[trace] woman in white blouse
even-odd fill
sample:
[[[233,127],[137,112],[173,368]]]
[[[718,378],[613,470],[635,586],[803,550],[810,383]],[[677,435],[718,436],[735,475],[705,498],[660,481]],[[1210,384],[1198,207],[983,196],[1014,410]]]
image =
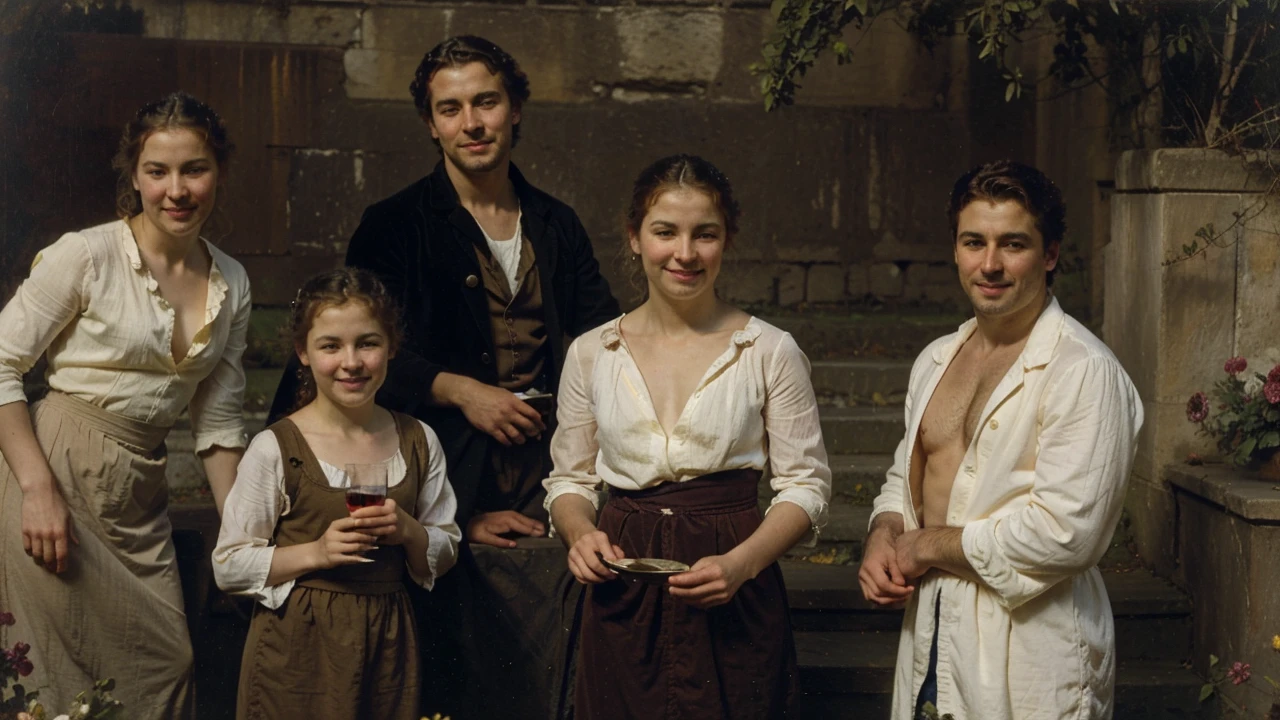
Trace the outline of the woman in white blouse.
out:
[[[6,634],[30,644],[34,671],[27,686],[38,687],[45,706],[64,707],[98,678],[113,677],[129,718],[168,718],[191,715],[191,653],[167,509],[165,437],[181,411],[188,408],[197,447],[220,510],[244,447],[242,354],[250,309],[249,283],[242,265],[199,236],[215,206],[232,147],[221,119],[206,104],[177,92],[143,107],[126,126],[116,158],[119,221],[67,234],[35,256],[29,276],[0,314],[0,607],[18,621]],[[21,376],[46,354],[49,395],[28,407]]]
[[[647,281],[648,299],[634,311],[576,339],[567,356],[559,393],[558,427],[551,448],[555,469],[545,483],[553,526],[569,548],[570,571],[588,585],[577,666],[575,708],[578,718],[777,718],[785,715],[795,688],[796,666],[785,592],[777,559],[800,540],[813,538],[826,519],[830,477],[807,360],[790,335],[718,299],[714,287],[724,253],[737,231],[738,208],[727,180],[710,162],[683,154],[658,160],[638,177],[627,219],[630,248]],[[693,566],[660,586],[619,579],[602,561],[640,557],[676,560]],[[758,506],[757,485],[767,465],[776,496],[762,521]]]

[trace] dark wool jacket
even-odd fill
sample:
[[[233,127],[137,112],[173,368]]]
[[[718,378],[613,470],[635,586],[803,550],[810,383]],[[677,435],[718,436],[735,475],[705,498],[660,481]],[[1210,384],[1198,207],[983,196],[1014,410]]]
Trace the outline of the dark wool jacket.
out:
[[[435,430],[446,452],[450,479],[458,496],[460,523],[470,518],[493,438],[471,427],[459,409],[430,405],[430,388],[441,371],[468,376],[490,385],[498,383],[488,303],[475,247],[485,245],[484,236],[471,214],[459,204],[458,196],[441,161],[431,174],[396,194],[367,208],[348,246],[346,265],[373,270],[400,304],[406,339],[389,366],[388,377],[378,396],[379,405],[420,418]],[[601,273],[585,230],[572,208],[530,185],[513,164],[509,173],[522,208],[522,231],[535,250],[547,330],[545,389],[556,392],[566,347],[565,336],[572,338],[619,315],[619,307]],[[288,412],[297,389],[296,357],[286,370],[272,405],[271,422]]]

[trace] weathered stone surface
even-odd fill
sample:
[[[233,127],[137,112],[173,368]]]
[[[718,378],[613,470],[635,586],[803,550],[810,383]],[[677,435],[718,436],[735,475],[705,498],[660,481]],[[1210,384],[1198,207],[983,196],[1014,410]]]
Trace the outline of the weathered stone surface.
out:
[[[845,269],[842,265],[820,264],[808,267],[806,300],[811,303],[838,302],[845,299]]]
[[[849,297],[853,299],[860,299],[871,293],[870,274],[869,265],[860,263],[849,266],[846,281],[846,291]]]
[[[729,302],[747,304],[747,305],[776,303],[776,276],[771,266],[758,263],[741,262],[743,263],[725,263],[722,267],[719,289]]]
[[[614,15],[616,42],[621,52],[619,67],[622,80],[667,83],[686,83],[708,85],[720,74],[724,36],[724,13],[720,11],[684,10],[649,8],[621,8]],[[680,52],[673,52],[672,48],[680,48]]]
[[[1269,182],[1266,170],[1250,163],[1248,159],[1231,156],[1220,150],[1184,148],[1167,148],[1152,151],[1123,153],[1116,169],[1116,189],[1120,191],[1150,192],[1155,191],[1238,192],[1254,193],[1264,191]]]
[[[1237,257],[1238,280],[1236,288],[1235,330],[1235,354],[1246,357],[1253,364],[1253,368],[1265,374],[1280,359],[1280,314],[1280,204],[1273,200],[1259,208],[1258,203],[1267,203],[1260,198],[1244,200],[1246,213],[1257,213],[1246,222],[1238,248]]]
[[[143,0],[133,4],[143,11],[147,36],[178,38],[186,40],[321,45],[344,47],[360,41],[360,8],[350,5],[319,5],[291,4],[283,7],[260,4],[217,2],[209,0],[186,0],[180,4],[161,0]]]
[[[806,267],[796,264],[780,264],[777,268],[777,303],[784,306],[791,306],[805,301],[806,281]]]
[[[1273,521],[1249,520],[1196,493],[1194,484],[1175,481],[1178,485],[1178,553],[1182,563],[1177,578],[1184,584],[1194,603],[1193,642],[1197,651],[1192,659],[1197,671],[1207,673],[1206,660],[1211,653],[1229,662],[1242,662],[1251,665],[1254,676],[1280,677],[1280,655],[1272,649],[1272,637],[1280,627],[1280,566],[1274,560],[1280,556],[1280,526]],[[1220,687],[1238,702],[1255,703],[1258,696],[1227,683]],[[1209,483],[1209,490],[1223,483],[1219,481]]]
[[[1236,251],[1212,248],[1198,257],[1168,265],[1162,272],[1161,305],[1143,309],[1161,313],[1159,323],[1158,366],[1155,399],[1160,402],[1184,403],[1192,392],[1209,389],[1221,375],[1222,365],[1234,350],[1234,308],[1236,300]],[[1240,209],[1240,198],[1235,195],[1212,195],[1168,193],[1163,195],[1159,223],[1144,229],[1151,234],[1146,241],[1162,246],[1166,257],[1172,257],[1193,240],[1194,229],[1211,221],[1217,228],[1227,228],[1232,220],[1232,213]]]
[[[918,299],[924,297],[928,284],[928,263],[910,263],[904,274],[904,286],[903,295],[908,299]]]
[[[869,267],[869,290],[872,295],[883,298],[894,298],[899,297],[903,294],[904,284],[903,274],[898,265],[891,263],[879,263]]]

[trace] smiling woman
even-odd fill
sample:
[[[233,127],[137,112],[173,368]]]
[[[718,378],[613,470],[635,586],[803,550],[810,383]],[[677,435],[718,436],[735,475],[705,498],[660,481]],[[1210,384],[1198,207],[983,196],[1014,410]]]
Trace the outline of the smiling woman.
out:
[[[33,680],[47,706],[63,706],[104,672],[115,675],[117,695],[131,719],[188,717],[192,711],[190,647],[167,510],[165,437],[181,411],[189,410],[196,444],[220,510],[244,444],[242,355],[250,308],[249,280],[239,263],[199,236],[215,204],[232,148],[221,120],[206,104],[177,92],[142,108],[126,126],[116,157],[118,221],[65,235],[37,255],[28,277],[0,314],[0,603],[20,620],[14,632],[32,643]],[[47,354],[49,395],[28,407],[21,378],[41,354]]]
[[[569,570],[589,588],[583,613],[574,707],[577,718],[784,718],[795,692],[796,660],[778,557],[825,524],[831,479],[806,359],[789,335],[718,299],[714,290],[725,248],[737,233],[738,207],[727,179],[709,161],[682,154],[654,162],[637,179],[627,223],[629,246],[647,281],[648,299],[634,311],[580,336],[569,349],[560,386],[559,424],[550,447],[555,467],[545,484],[553,525],[568,547]],[[681,562],[687,568],[654,585],[622,578],[613,570],[625,558],[640,558],[655,567]],[[758,482],[767,466],[776,495],[764,519],[758,509]]]

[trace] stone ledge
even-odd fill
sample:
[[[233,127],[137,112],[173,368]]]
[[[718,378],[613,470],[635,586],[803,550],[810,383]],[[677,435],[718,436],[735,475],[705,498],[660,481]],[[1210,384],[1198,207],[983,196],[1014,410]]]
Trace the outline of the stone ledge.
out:
[[[1174,464],[1165,466],[1164,475],[1166,480],[1177,488],[1221,507],[1245,520],[1257,523],[1280,523],[1280,483],[1263,479],[1251,472],[1226,465],[1189,466],[1184,464]]]
[[[1173,192],[1246,194],[1265,192],[1270,182],[1269,173],[1264,171],[1265,156],[1254,152],[1244,156],[1234,156],[1222,151],[1202,148],[1163,148],[1165,149],[1129,151],[1123,153],[1117,165],[1115,187],[1117,192]]]

